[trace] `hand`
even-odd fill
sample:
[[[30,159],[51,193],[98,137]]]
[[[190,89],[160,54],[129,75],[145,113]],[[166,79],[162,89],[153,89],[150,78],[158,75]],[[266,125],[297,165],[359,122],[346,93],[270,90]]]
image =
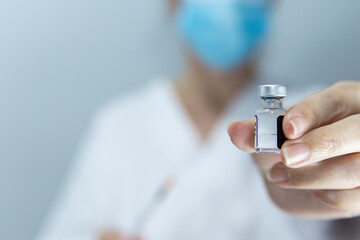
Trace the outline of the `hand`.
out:
[[[282,147],[280,155],[258,154],[253,154],[256,164],[263,174],[269,194],[273,200],[280,208],[289,213],[297,216],[321,219],[330,219],[351,217],[360,215],[360,82],[340,82],[322,92],[313,95],[289,109],[284,118],[283,126],[284,132],[288,139]],[[242,150],[250,153],[254,153],[254,119],[244,122],[234,122],[229,127],[229,134],[233,143]]]
[[[102,240],[142,240],[142,238],[138,237],[127,237],[121,234],[119,234],[113,231],[108,231],[101,234],[101,235],[99,239]]]

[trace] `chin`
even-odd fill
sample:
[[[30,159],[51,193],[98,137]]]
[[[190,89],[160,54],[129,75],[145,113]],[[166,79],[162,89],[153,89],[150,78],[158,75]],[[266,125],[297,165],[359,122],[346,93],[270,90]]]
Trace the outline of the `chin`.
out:
[[[186,51],[187,62],[190,68],[195,74],[214,81],[234,81],[235,79],[242,80],[250,80],[247,78],[252,77],[253,73],[256,68],[258,60],[257,58],[253,58],[246,61],[238,64],[238,66],[224,70],[217,69],[212,67],[205,63],[194,54],[190,51]]]
[[[230,81],[235,79],[242,80],[248,80],[249,77],[251,77],[253,72],[256,67],[256,62],[245,62],[233,68],[230,68],[225,70],[221,70],[207,66],[204,64],[202,64],[203,71],[207,72],[209,76],[215,80],[222,81]]]

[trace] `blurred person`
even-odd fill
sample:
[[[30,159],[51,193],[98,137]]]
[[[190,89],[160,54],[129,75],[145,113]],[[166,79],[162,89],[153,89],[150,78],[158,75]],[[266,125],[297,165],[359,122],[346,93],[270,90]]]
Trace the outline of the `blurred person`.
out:
[[[188,67],[186,72],[174,81],[167,77],[159,77],[137,91],[115,100],[102,109],[94,120],[77,162],[55,207],[39,238],[43,240],[72,239],[77,240],[98,239],[102,240],[147,239],[161,240],[194,239],[337,239],[337,237],[359,239],[359,225],[356,221],[344,220],[340,222],[345,224],[337,228],[334,220],[360,215],[360,177],[359,142],[360,84],[356,82],[342,82],[311,96],[307,97],[318,89],[314,86],[297,88],[295,93],[290,94],[288,102],[297,104],[289,110],[284,119],[283,128],[289,141],[284,144],[281,155],[250,155],[254,150],[254,121],[233,122],[228,128],[231,140],[241,151],[232,146],[226,128],[231,120],[251,118],[258,106],[256,87],[263,80],[257,79],[256,68],[257,62],[271,25],[271,0],[170,0],[171,11],[184,47]],[[295,218],[278,210],[268,200],[267,193],[280,208],[289,214],[307,219]],[[252,164],[251,156],[255,159],[258,169]]]

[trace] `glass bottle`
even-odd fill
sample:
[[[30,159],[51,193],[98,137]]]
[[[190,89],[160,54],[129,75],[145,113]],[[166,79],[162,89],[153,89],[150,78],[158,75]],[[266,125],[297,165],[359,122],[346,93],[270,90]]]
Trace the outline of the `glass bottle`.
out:
[[[287,110],[283,106],[283,100],[287,94],[287,90],[285,86],[277,85],[261,85],[258,89],[260,99],[261,99],[262,108],[256,111],[255,117],[256,121],[255,140],[255,149],[256,153],[280,153],[281,146],[286,140],[282,128],[282,124],[283,118]]]

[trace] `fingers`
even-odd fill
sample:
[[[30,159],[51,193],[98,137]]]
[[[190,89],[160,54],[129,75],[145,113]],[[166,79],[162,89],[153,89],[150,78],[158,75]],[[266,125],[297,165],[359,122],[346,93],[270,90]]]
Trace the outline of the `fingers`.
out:
[[[285,189],[281,188],[277,185],[266,181],[267,188],[271,198],[276,205],[284,211],[292,215],[299,217],[305,218],[328,219],[335,219],[347,217],[353,216],[347,212],[331,205],[326,202],[320,200],[311,190]]]
[[[318,127],[323,126],[342,119],[354,114],[360,113],[360,82],[341,82],[333,86],[326,90],[311,96],[302,102],[289,109],[284,118],[283,126],[284,132],[288,139],[295,139],[302,136],[307,132]]]
[[[281,152],[282,159],[285,165],[292,168],[297,168],[307,166],[321,161],[326,159],[360,151],[360,114],[356,114],[344,119],[329,125],[315,129],[295,140],[290,140],[284,143]]]
[[[228,128],[228,132],[231,139],[235,146],[236,146],[241,150],[249,153],[253,153],[255,151],[254,147],[255,127],[255,121],[256,120],[252,119],[248,121],[236,121],[231,123]]]
[[[360,153],[356,153],[332,159],[329,161],[325,161],[315,165],[296,169],[288,168],[281,163],[276,164],[267,172],[266,176],[269,181],[276,183],[280,188],[301,189],[351,189],[360,187]]]

